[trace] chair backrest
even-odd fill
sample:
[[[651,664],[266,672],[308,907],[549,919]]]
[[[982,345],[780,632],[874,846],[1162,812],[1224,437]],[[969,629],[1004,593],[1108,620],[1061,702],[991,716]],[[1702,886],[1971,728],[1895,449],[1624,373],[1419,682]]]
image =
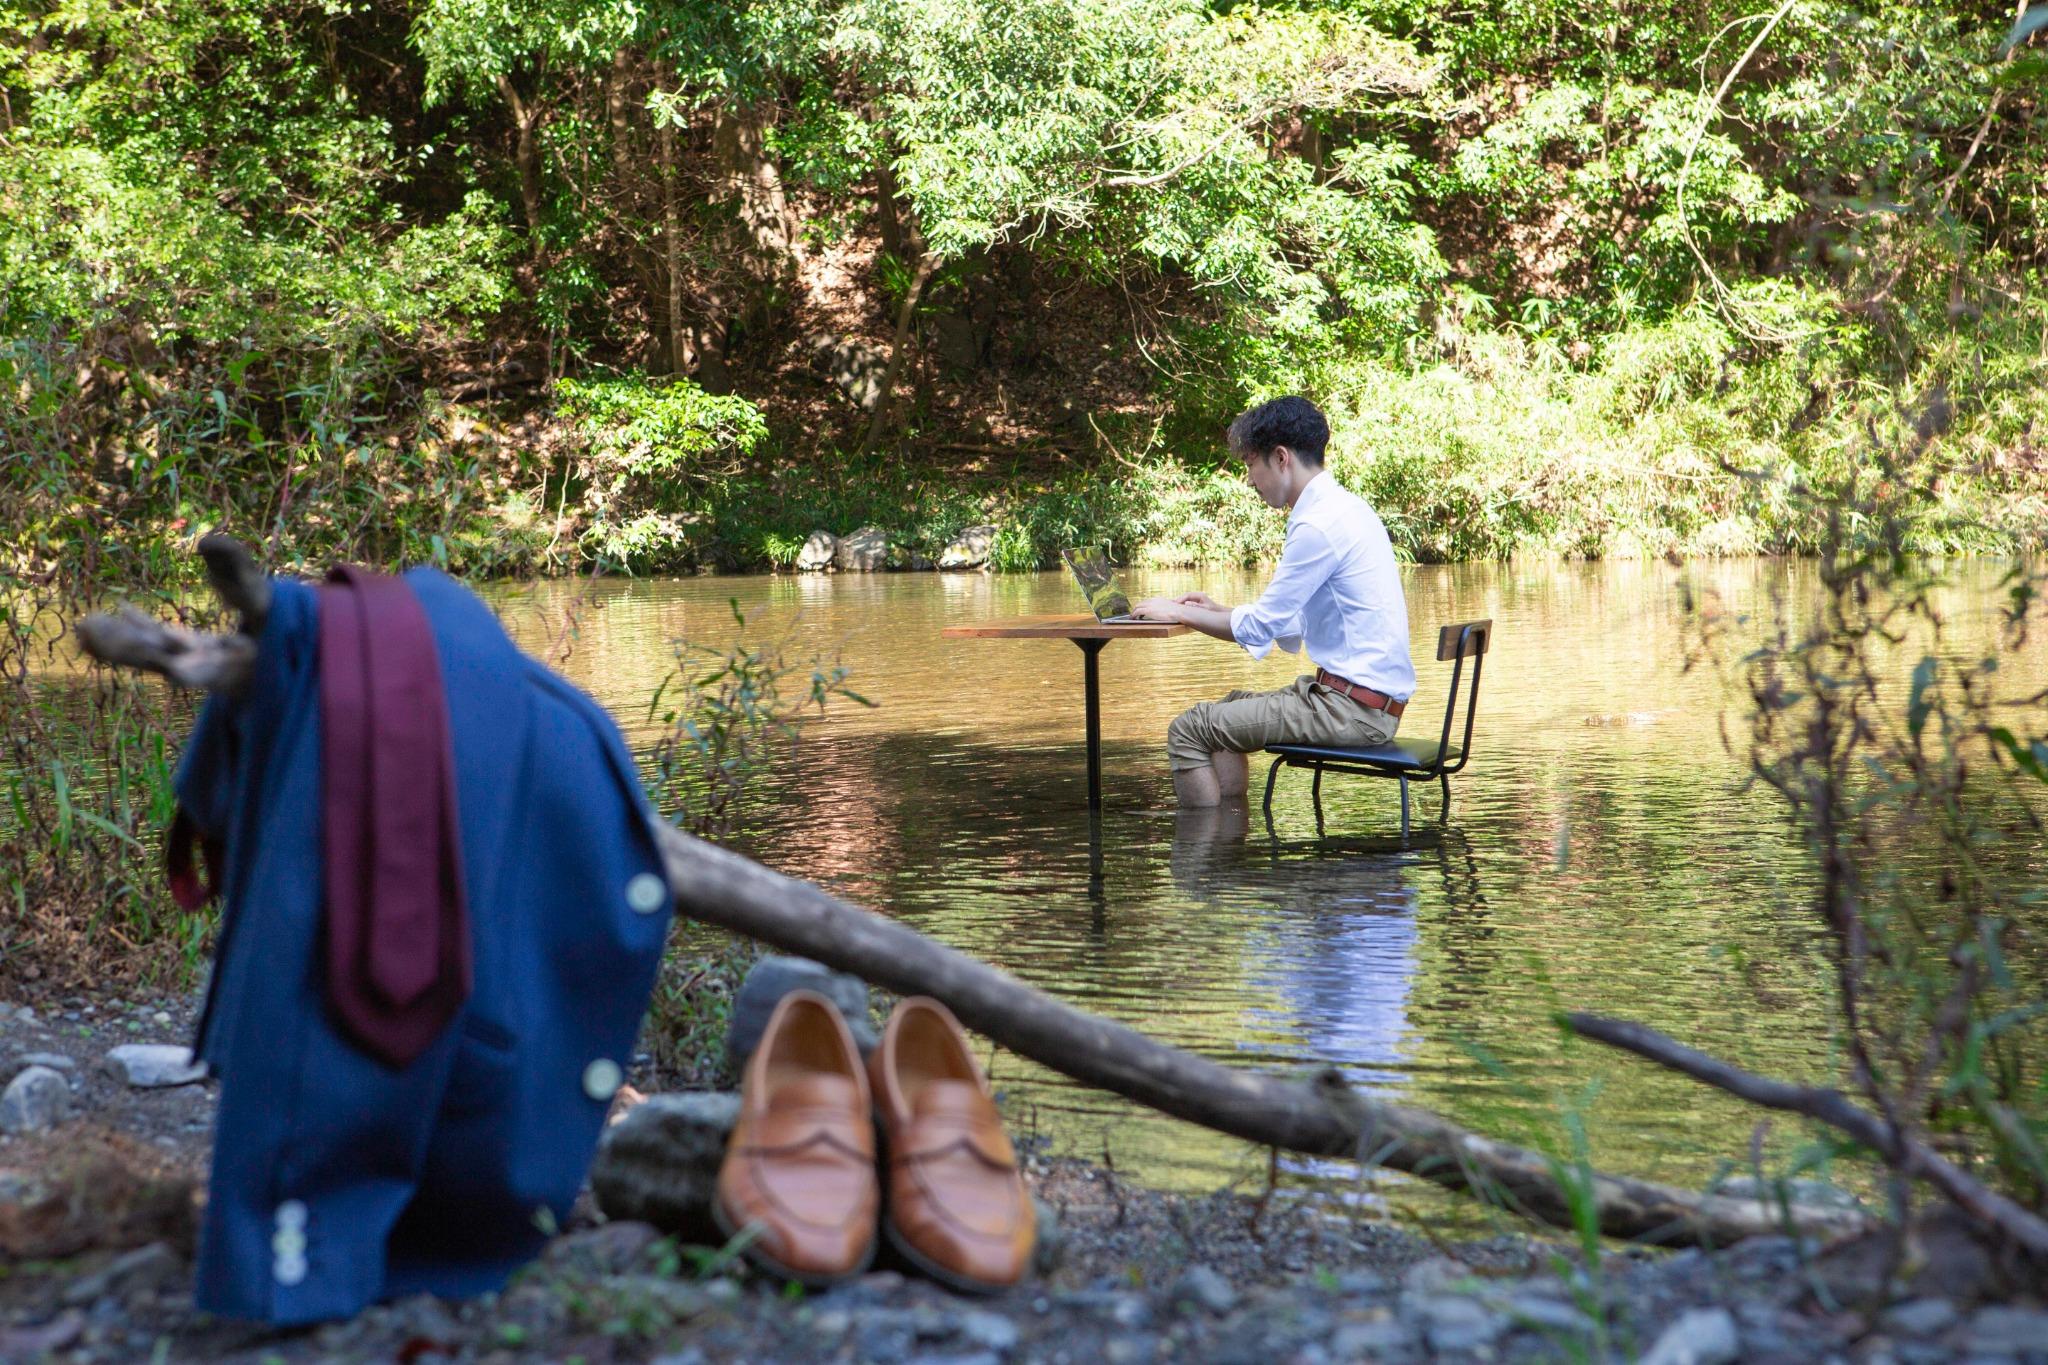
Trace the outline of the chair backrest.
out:
[[[1461,770],[1469,760],[1477,696],[1484,657],[1491,646],[1492,622],[1488,619],[1446,625],[1441,628],[1436,658],[1440,661],[1454,661],[1438,754],[1438,764],[1441,771],[1451,774]],[[1455,764],[1443,765],[1443,757],[1447,752],[1458,704],[1460,685],[1467,657],[1472,660],[1460,753]]]

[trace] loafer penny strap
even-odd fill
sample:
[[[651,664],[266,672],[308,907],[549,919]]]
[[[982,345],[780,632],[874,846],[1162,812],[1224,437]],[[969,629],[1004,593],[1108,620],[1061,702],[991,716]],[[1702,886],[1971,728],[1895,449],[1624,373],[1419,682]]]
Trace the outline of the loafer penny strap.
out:
[[[790,1080],[776,1087],[761,1106],[744,1115],[730,1145],[756,1155],[787,1155],[820,1144],[863,1162],[872,1162],[874,1154],[873,1124],[858,1086],[841,1076],[817,1075]]]
[[[932,1082],[919,1097],[913,1119],[893,1136],[892,1164],[931,1159],[963,1148],[984,1164],[996,1170],[1015,1170],[1015,1152],[990,1101],[978,1088],[968,1083]]]
[[[861,1162],[872,1162],[874,1155],[872,1128],[855,1122],[844,1111],[833,1109],[803,1109],[771,1112],[756,1116],[743,1133],[735,1133],[734,1147],[755,1155],[787,1155],[815,1145],[831,1148]]]

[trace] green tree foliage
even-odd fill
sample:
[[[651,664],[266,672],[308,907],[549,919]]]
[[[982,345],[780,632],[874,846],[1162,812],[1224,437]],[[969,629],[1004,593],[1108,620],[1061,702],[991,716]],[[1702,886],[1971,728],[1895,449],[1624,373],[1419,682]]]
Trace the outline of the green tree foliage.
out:
[[[0,82],[8,127],[0,135],[0,388],[0,439],[6,446],[11,568],[46,569],[78,553],[143,571],[120,551],[202,509],[213,515],[289,486],[308,463],[342,473],[362,419],[391,400],[391,383],[435,333],[499,311],[511,296],[502,210],[479,188],[443,214],[404,214],[395,199],[407,171],[385,115],[368,108],[327,59],[349,14],[336,6],[180,0],[142,6],[79,0],[61,5],[0,4]]]
[[[0,0],[0,431],[11,453],[9,563],[42,568],[82,545],[134,544],[222,516],[267,526],[299,553],[414,554],[477,567],[563,566],[566,542],[650,569],[709,559],[754,564],[808,529],[792,519],[881,497],[843,486],[833,448],[899,442],[938,463],[953,419],[933,402],[932,336],[977,291],[1059,288],[1128,312],[1128,349],[1153,363],[1148,409],[1088,429],[1082,454],[1136,461],[962,489],[897,516],[918,545],[944,535],[931,510],[1003,522],[1006,563],[1084,522],[1132,554],[1237,557],[1271,548],[1229,493],[1214,433],[1229,412],[1264,393],[1305,390],[1344,415],[1344,473],[1379,498],[1408,553],[1501,554],[1532,543],[1569,554],[1797,548],[1815,533],[1772,482],[1726,468],[1853,463],[1847,439],[1873,412],[1937,388],[1952,396],[1954,422],[1933,460],[1989,541],[2024,539],[2046,518],[2029,433],[2043,414],[2043,180],[2039,30],[2001,4],[1796,0],[1756,11],[1728,0],[1510,0],[1480,11],[1429,0]],[[558,380],[596,373],[686,378],[771,412],[806,253],[864,241],[854,280],[889,359],[885,400],[833,430],[779,417],[758,458],[804,464],[814,478],[795,493],[765,473],[662,495],[693,500],[688,518],[626,545],[556,442],[494,437],[488,460],[442,438],[460,416],[438,394],[503,394],[575,426],[589,417]],[[632,516],[685,517],[681,506],[638,496]]]

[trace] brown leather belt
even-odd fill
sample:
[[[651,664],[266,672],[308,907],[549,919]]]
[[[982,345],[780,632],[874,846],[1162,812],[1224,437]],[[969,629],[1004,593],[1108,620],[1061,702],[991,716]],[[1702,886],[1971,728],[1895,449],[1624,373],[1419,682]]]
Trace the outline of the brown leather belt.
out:
[[[1382,711],[1393,717],[1399,717],[1405,709],[1405,702],[1394,699],[1378,691],[1353,683],[1324,669],[1318,668],[1315,678],[1316,683],[1346,696],[1355,702],[1369,709]]]

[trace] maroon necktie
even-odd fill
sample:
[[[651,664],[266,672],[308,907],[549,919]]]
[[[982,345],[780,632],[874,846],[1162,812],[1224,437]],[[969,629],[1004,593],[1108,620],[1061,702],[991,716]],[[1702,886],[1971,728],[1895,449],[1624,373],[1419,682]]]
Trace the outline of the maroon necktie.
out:
[[[394,1066],[404,1066],[425,1050],[458,1011],[472,988],[472,959],[461,860],[448,714],[431,627],[415,596],[402,580],[350,567],[335,567],[318,597],[328,998],[345,1028],[368,1051]]]

